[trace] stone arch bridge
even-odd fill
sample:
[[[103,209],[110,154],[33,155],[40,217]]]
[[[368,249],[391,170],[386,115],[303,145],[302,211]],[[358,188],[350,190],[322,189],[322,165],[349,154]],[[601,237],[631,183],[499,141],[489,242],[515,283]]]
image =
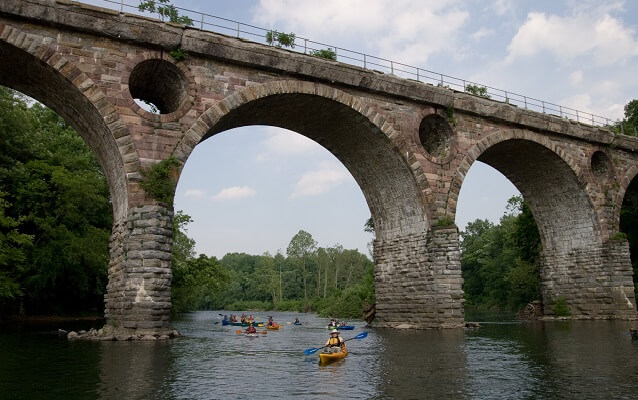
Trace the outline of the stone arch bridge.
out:
[[[172,155],[184,164],[199,142],[225,130],[253,124],[283,127],[309,137],[333,153],[353,175],[367,200],[375,225],[374,259],[377,305],[376,326],[406,328],[458,327],[463,325],[463,295],[457,227],[453,223],[459,190],[470,167],[477,159],[499,170],[518,188],[533,211],[542,239],[542,293],[545,303],[564,296],[574,316],[585,318],[636,318],[636,309],[628,242],[618,235],[620,210],[624,197],[638,194],[638,140],[565,119],[521,109],[511,105],[381,73],[195,29],[63,0],[3,0],[0,4],[0,84],[21,91],[52,108],[77,130],[95,153],[109,182],[115,220],[111,236],[108,292],[105,297],[107,324],[123,333],[163,335],[170,330],[171,238],[172,209],[153,200],[140,186],[142,171]],[[152,114],[137,106],[134,97],[154,103],[161,113]],[[189,55],[179,62],[168,54],[179,47]]]

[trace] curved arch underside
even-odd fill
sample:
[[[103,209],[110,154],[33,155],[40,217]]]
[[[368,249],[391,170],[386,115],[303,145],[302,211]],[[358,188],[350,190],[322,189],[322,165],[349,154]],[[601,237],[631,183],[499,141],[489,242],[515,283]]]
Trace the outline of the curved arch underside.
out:
[[[408,234],[424,233],[427,229],[428,224],[419,188],[409,167],[396,151],[393,144],[385,134],[367,118],[344,104],[315,95],[303,94],[278,94],[261,98],[239,106],[221,118],[215,126],[202,140],[215,134],[233,128],[251,125],[269,125],[292,130],[317,142],[338,158],[350,172],[361,188],[372,214],[378,239],[393,238]]]
[[[557,155],[546,147],[527,140],[514,139],[501,142],[489,148],[479,156],[478,160],[484,162],[498,170],[510,180],[522,194],[525,201],[531,208],[539,230],[545,251],[564,253],[576,249],[600,244],[600,227],[594,209],[587,194],[569,165]]]
[[[101,166],[109,185],[111,199],[113,204],[114,220],[121,220],[126,214],[128,201],[123,162],[116,143],[103,118],[93,104],[79,91],[77,87],[58,71],[30,54],[7,43],[0,41],[0,84],[21,92],[33,98],[51,108],[76,130],[91,149]]]

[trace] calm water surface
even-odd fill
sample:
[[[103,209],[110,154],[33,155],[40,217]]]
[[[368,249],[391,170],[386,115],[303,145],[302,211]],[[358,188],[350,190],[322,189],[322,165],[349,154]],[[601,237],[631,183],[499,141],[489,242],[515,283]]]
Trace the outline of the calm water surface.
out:
[[[601,321],[582,321],[521,323],[504,321],[483,323],[480,329],[466,331],[456,330],[405,332],[366,329],[357,321],[355,331],[343,331],[342,336],[348,340],[364,330],[370,332],[365,339],[348,341],[349,357],[327,366],[318,366],[318,355],[304,356],[303,349],[322,346],[328,337],[327,320],[308,314],[271,313],[285,328],[252,338],[236,334],[237,327],[221,327],[219,311],[193,313],[172,324],[184,335],[180,339],[162,342],[70,342],[57,336],[52,328],[0,327],[0,399],[261,399],[284,398],[325,399],[638,399],[638,341],[632,341],[628,331],[638,323]],[[287,324],[299,316],[303,326]]]

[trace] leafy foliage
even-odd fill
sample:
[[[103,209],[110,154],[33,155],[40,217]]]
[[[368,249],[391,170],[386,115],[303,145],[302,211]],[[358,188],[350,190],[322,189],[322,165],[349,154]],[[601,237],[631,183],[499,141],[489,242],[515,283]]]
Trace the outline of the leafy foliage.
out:
[[[495,225],[488,221],[479,219],[468,224],[465,231],[461,232],[462,270],[466,303],[466,308],[485,309],[493,309],[515,311],[532,301],[540,298],[540,284],[539,267],[540,238],[531,212],[519,196],[509,199],[509,213],[502,217],[499,225]]]
[[[167,18],[170,22],[188,26],[193,26],[193,20],[187,16],[180,15],[178,9],[174,5],[170,4],[170,0],[145,0],[140,2],[138,9],[141,11],[147,11],[153,13],[158,13],[158,14],[163,22]]]
[[[465,92],[481,97],[488,99],[492,97],[488,94],[486,87],[472,84],[468,84],[465,88]]]
[[[0,87],[0,142],[3,147],[0,163],[0,306],[5,313],[23,312],[28,314],[53,313],[102,312],[109,256],[108,245],[112,223],[112,213],[107,185],[99,165],[82,139],[55,113],[38,103],[27,106],[32,101],[8,89]]]
[[[266,34],[266,42],[269,44],[279,48],[283,47],[287,47],[294,48],[295,46],[295,41],[296,35],[292,32],[287,34],[275,31],[268,31]]]
[[[336,50],[335,52],[332,48],[328,48],[326,49],[312,50],[308,53],[312,56],[313,56],[330,60],[336,61],[337,57]]]
[[[176,171],[182,164],[172,155],[165,159],[155,164],[147,171],[143,173],[143,180],[140,185],[152,197],[159,202],[172,206],[174,194],[177,183]]]
[[[613,131],[619,134],[623,134],[633,136],[638,136],[638,100],[634,99],[625,105],[624,110],[625,117],[620,121],[607,127]]]

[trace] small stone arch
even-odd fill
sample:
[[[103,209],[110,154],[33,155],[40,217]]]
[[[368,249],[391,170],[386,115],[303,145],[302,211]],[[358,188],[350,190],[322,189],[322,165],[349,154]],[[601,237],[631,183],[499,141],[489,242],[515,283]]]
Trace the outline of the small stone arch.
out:
[[[108,183],[113,205],[114,221],[120,221],[124,219],[128,210],[128,195],[126,169],[128,164],[139,164],[131,139],[125,126],[116,110],[108,101],[103,91],[84,73],[73,63],[58,53],[53,43],[48,39],[24,32],[11,25],[0,24],[0,83],[22,92],[47,105],[60,115],[80,134],[96,156],[102,168]],[[41,85],[37,79],[47,80],[48,85]],[[4,63],[11,63],[11,68],[1,65]],[[57,89],[55,93],[53,87]]]
[[[379,197],[388,197],[389,189],[386,194],[382,189],[369,191],[365,189],[376,185],[355,171],[350,171],[361,187],[371,209],[378,237],[400,235],[405,233],[405,226],[410,225],[409,231],[413,233],[419,231],[423,234],[429,227],[425,210],[426,196],[429,191],[428,182],[419,163],[409,149],[408,143],[376,109],[367,105],[363,100],[341,90],[325,85],[308,81],[286,80],[250,86],[226,97],[207,109],[187,131],[181,141],[177,145],[173,155],[184,164],[198,143],[217,132],[216,129],[225,130],[219,126],[224,124],[224,117],[252,102],[264,101],[269,97],[282,95],[301,96],[311,96],[339,104],[345,107],[381,132],[385,140],[383,153],[388,157],[398,159],[403,166],[398,168],[399,161],[395,165],[396,171],[403,168],[405,173],[401,173],[405,182],[409,179],[411,183],[405,184],[411,188],[399,188],[398,183],[393,184],[397,189],[392,195],[395,201],[403,204],[396,213],[406,212],[411,215],[409,223],[399,221],[399,216],[390,217],[390,212],[380,212],[382,202]],[[344,155],[334,151],[326,143],[318,142],[335,154],[350,170],[350,168],[343,159]],[[404,196],[396,195],[405,192]],[[370,157],[379,155],[373,153]]]

